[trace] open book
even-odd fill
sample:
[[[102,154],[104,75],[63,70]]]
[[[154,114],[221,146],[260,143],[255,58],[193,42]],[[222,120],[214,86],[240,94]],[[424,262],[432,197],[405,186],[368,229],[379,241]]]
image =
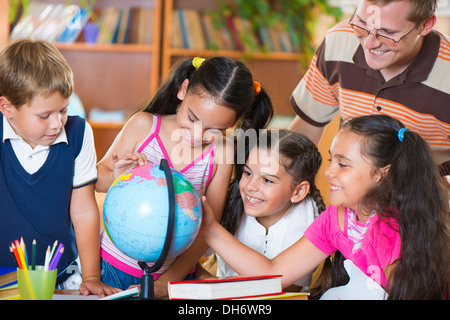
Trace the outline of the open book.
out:
[[[260,296],[282,294],[281,275],[272,275],[268,276],[258,276],[250,277],[240,276],[215,279],[169,282],[168,286],[169,298],[175,300],[206,300],[225,299],[246,298]]]

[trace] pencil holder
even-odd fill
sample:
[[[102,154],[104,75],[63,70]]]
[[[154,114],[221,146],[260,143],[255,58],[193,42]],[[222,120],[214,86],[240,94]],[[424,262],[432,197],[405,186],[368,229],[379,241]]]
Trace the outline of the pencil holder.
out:
[[[23,270],[19,268],[17,270],[17,276],[20,296],[22,300],[51,300],[52,298],[56,283],[57,270],[44,270],[44,266],[36,266],[35,270]]]

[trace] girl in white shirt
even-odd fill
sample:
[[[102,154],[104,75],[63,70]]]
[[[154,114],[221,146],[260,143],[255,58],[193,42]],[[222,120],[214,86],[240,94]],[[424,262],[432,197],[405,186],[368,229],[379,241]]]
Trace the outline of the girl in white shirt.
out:
[[[301,238],[304,232],[318,214],[326,208],[320,193],[315,184],[315,177],[321,165],[322,159],[317,147],[304,135],[286,129],[280,130],[273,129],[264,131],[259,135],[256,144],[248,146],[249,153],[246,157],[246,163],[237,165],[235,178],[230,186],[221,224],[241,242],[271,259],[276,256]],[[217,277],[223,277],[237,275],[218,255]],[[302,288],[310,285],[312,272],[295,283],[295,287],[283,288],[287,291],[298,291]]]

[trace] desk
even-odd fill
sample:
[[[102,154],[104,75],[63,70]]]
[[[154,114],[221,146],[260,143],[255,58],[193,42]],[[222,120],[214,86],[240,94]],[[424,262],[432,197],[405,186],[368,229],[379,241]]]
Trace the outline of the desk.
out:
[[[52,300],[98,300],[100,296],[96,295],[82,296],[78,290],[64,290],[56,289],[53,296]],[[237,299],[240,300],[308,300],[308,293],[287,293],[285,294],[262,298],[257,298]]]

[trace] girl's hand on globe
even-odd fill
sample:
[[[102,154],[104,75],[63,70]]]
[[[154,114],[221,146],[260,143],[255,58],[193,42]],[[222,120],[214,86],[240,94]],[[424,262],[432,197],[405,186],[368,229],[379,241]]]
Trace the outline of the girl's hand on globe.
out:
[[[113,177],[115,181],[118,177],[126,171],[137,166],[144,165],[148,163],[146,156],[144,154],[136,152],[124,154],[122,158],[121,158],[114,152],[112,156],[113,164]]]
[[[206,196],[202,196],[201,200],[202,204],[202,222],[201,227],[199,231],[199,236],[203,237],[204,238],[207,243],[208,241],[208,237],[213,234],[213,232],[214,226],[218,224],[218,223],[215,218],[214,214],[206,198]]]

